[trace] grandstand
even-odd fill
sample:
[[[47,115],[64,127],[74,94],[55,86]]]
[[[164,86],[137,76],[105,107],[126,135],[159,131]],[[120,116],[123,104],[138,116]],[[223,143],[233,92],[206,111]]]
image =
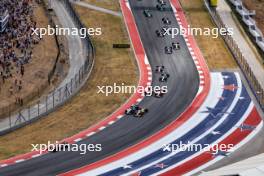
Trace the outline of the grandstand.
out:
[[[8,16],[8,11],[6,10],[2,11],[0,11],[0,32],[3,32],[5,30],[8,23],[9,15]]]

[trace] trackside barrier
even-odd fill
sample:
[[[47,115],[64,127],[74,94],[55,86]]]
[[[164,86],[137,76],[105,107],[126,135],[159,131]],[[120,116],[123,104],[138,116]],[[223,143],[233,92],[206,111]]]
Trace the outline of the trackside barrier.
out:
[[[82,41],[84,48],[83,48],[87,56],[85,61],[83,65],[79,69],[78,73],[72,76],[69,82],[65,84],[65,86],[58,88],[53,91],[46,96],[41,98],[40,99],[37,104],[24,109],[15,114],[10,113],[8,117],[4,120],[0,120],[0,136],[32,123],[51,112],[55,111],[58,107],[62,105],[77,93],[81,88],[84,84],[88,78],[91,72],[93,67],[95,54],[95,50],[87,33],[87,37],[83,38]],[[76,26],[78,29],[85,28],[77,14],[75,12],[69,0],[61,0],[67,10],[74,21]]]
[[[250,87],[260,106],[263,112],[264,110],[264,91],[259,82],[253,73],[251,68],[244,57],[240,49],[237,44],[232,37],[233,36],[227,35],[223,35],[222,37],[232,53],[235,59],[243,73]],[[206,8],[207,8],[211,15],[211,16],[213,19],[218,28],[227,28],[218,14],[215,9],[210,8],[209,4],[208,4],[207,0],[204,0]]]

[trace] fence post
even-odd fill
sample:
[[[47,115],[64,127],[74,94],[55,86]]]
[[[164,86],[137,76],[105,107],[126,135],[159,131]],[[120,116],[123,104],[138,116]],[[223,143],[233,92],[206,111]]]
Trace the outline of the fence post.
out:
[[[52,94],[53,100],[52,98],[53,104],[53,109],[55,105],[55,89]]]
[[[75,81],[75,90],[77,87],[77,81],[78,83],[77,78],[78,80],[77,76],[78,77],[76,73],[75,75],[75,79],[74,77]]]
[[[31,116],[30,118],[30,105],[28,108],[28,118],[30,121]]]
[[[82,66],[81,69],[81,75],[82,75],[81,79],[83,80],[84,74],[84,66]]]
[[[46,107],[46,113],[48,110],[48,97],[47,95],[45,100],[46,102],[45,101]]]
[[[9,123],[10,129],[12,126],[11,117],[11,113],[9,109]]]
[[[38,117],[40,114],[40,101],[38,101],[37,105],[38,113]]]
[[[59,102],[61,102],[61,88],[59,88]]]
[[[78,72],[79,76],[79,85],[81,83],[81,79],[80,68],[79,70],[79,74]]]
[[[73,85],[73,79],[71,79],[70,84],[71,93],[73,93],[73,88],[72,83]]]

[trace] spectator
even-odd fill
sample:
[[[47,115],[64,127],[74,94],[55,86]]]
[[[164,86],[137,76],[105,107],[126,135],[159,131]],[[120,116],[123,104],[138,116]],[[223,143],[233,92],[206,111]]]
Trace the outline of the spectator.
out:
[[[16,77],[16,74],[20,74],[23,77],[25,73],[25,69],[24,65],[30,61],[32,55],[32,51],[33,45],[38,44],[39,40],[38,36],[32,36],[32,28],[36,28],[36,22],[33,17],[33,4],[32,0],[1,0],[0,7],[0,14],[4,11],[8,10],[9,16],[9,22],[6,30],[2,33],[0,33],[0,80],[2,80],[2,84],[0,86],[4,84],[7,79],[14,77]],[[18,90],[22,90],[22,81],[17,81],[14,86],[18,86]],[[11,86],[9,92],[11,93]],[[13,93],[13,86],[12,91]]]

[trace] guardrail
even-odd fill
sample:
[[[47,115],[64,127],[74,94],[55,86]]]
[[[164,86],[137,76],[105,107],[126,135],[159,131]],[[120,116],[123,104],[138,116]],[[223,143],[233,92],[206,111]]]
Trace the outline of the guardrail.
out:
[[[260,106],[262,110],[263,112],[264,110],[264,91],[252,71],[252,70],[244,57],[240,49],[232,37],[233,36],[228,35],[224,35],[222,36],[225,42],[232,53],[235,59],[243,73],[250,87]],[[211,16],[213,19],[218,28],[227,28],[218,14],[215,9],[210,8],[209,4],[208,4],[207,0],[204,0],[206,7],[211,15]]]
[[[59,88],[53,91],[46,96],[40,99],[37,104],[24,109],[15,114],[14,115],[10,113],[8,117],[4,119],[0,119],[0,135],[3,135],[34,122],[35,121],[55,110],[62,105],[79,91],[84,84],[88,78],[90,74],[93,67],[95,54],[95,50],[90,39],[87,33],[87,37],[83,38],[82,41],[87,57],[84,63],[80,68],[77,74],[73,75],[69,82],[65,84],[65,86]],[[85,28],[81,21],[79,17],[74,10],[69,0],[62,0],[62,2],[72,18],[74,20],[75,24],[78,29]]]

